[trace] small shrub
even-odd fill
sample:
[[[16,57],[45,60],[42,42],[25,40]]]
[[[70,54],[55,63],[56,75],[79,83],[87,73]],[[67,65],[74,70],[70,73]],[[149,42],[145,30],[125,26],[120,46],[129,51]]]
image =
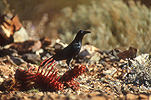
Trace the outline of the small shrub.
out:
[[[131,60],[131,65],[130,67],[131,71],[127,74],[128,75],[124,78],[126,83],[132,83],[132,84],[141,86],[142,85],[146,87],[151,87],[151,60],[149,58],[149,54],[144,54],[140,55],[135,58],[133,59],[135,60]]]

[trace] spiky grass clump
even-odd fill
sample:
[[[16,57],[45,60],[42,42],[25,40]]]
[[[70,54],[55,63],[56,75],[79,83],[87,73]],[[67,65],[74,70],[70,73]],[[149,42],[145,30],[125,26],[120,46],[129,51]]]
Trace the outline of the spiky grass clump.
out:
[[[59,77],[57,74],[58,72],[56,67],[55,69],[56,64],[58,64],[54,61],[56,60],[50,59],[43,65],[43,63],[48,59],[45,59],[40,65],[38,68],[38,69],[37,73],[33,73],[33,68],[31,67],[26,71],[19,69],[17,69],[15,75],[15,79],[18,80],[13,83],[15,83],[19,82],[20,84],[20,86],[16,87],[11,86],[15,89],[22,90],[28,90],[32,88],[33,86],[35,89],[39,89],[43,91],[55,91],[62,90],[66,87],[67,88],[71,88],[75,91],[79,89],[80,87],[79,82],[74,79],[75,78],[76,78],[80,75],[86,71],[86,67],[81,65],[74,66],[74,68],[73,69],[66,72],[65,72],[63,76]]]
[[[131,70],[130,73],[127,74],[127,77],[125,77],[125,82],[128,83],[133,83],[131,84],[142,86],[140,85],[147,87],[151,87],[151,60],[149,59],[149,55],[147,54],[144,54],[140,55],[135,58],[133,59],[135,60],[131,60],[131,64],[132,63],[130,67]]]

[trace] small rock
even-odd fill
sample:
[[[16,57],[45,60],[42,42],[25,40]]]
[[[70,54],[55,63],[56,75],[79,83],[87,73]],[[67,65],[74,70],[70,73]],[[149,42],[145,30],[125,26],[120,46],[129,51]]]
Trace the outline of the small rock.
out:
[[[89,97],[93,97],[99,95],[101,93],[99,92],[93,92],[88,94]]]
[[[45,51],[42,49],[40,49],[36,51],[36,54],[39,55]]]
[[[122,93],[120,96],[119,94],[119,99],[122,99],[120,100],[124,99],[124,95]]]
[[[29,39],[29,37],[25,29],[26,28],[21,27],[18,31],[15,32],[13,36],[14,40],[14,42],[23,42]]]
[[[79,59],[80,58],[81,59],[85,58],[85,57],[90,55],[88,51],[86,49],[82,51],[78,54]]]
[[[82,45],[81,51],[86,50],[90,53],[88,54],[93,54],[95,52],[100,50],[92,45],[84,45],[83,47]]]
[[[57,39],[55,45],[54,44],[55,52],[57,52],[68,46],[69,45],[63,42],[59,39]]]
[[[127,94],[126,97],[127,100],[137,100],[138,96],[133,94]]]
[[[103,70],[103,74],[107,75],[111,75],[112,76],[117,70],[117,69],[113,67],[108,70],[104,71]]]
[[[96,52],[91,56],[90,61],[91,63],[95,63],[95,62],[99,63],[100,57],[100,53]]]
[[[42,45],[40,41],[28,40],[29,41],[22,42],[18,42],[11,44],[10,48],[16,49],[17,50],[19,54],[30,53],[30,52],[34,52],[40,49]]]
[[[89,61],[93,63],[100,60],[100,56],[101,54],[96,51],[99,51],[99,49],[91,45],[84,45],[84,47],[83,45],[79,54],[78,53],[78,58],[83,59],[84,60],[89,59],[91,60]]]
[[[149,97],[149,100],[151,100],[151,94]]]
[[[135,58],[134,59],[141,64],[144,64],[149,58],[149,54],[144,54],[140,55]]]
[[[10,47],[5,47],[1,49],[0,50],[0,57],[2,57],[8,55],[14,56],[18,56],[18,54],[17,50],[9,48]],[[8,45],[7,44],[7,46],[8,46]]]
[[[118,57],[121,59],[131,58],[135,58],[137,53],[137,49],[133,47],[130,47],[129,49],[122,52],[118,54]]]
[[[23,59],[29,63],[35,63],[33,64],[39,63],[41,59],[40,60],[40,56],[35,54],[31,54],[27,53],[28,54],[23,54]]]
[[[0,85],[4,80],[4,79],[0,77]]]
[[[40,40],[42,44],[42,47],[47,47],[45,46],[51,45],[52,41],[52,40],[47,37],[43,37],[45,38],[41,38]]]
[[[148,96],[144,94],[140,94],[139,97],[141,99],[146,99],[147,100],[148,98]]]
[[[92,97],[91,100],[107,100],[107,98],[102,96],[94,96],[96,97]]]
[[[22,58],[16,57],[10,57],[10,58],[15,64],[19,65],[25,63],[25,62]]]
[[[110,51],[109,54],[113,55],[113,56],[117,57],[118,55],[118,54],[122,51],[118,49],[114,49]]]

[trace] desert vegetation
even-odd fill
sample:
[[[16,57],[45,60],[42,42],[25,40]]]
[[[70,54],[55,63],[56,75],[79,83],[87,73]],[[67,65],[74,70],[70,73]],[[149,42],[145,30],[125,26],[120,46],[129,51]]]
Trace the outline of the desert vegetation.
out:
[[[130,1],[129,0],[128,5],[121,0],[116,0],[112,2],[109,0],[101,0],[97,1],[93,1],[89,6],[85,5],[79,5],[75,11],[74,11],[69,7],[63,9],[62,12],[63,16],[58,18],[50,23],[50,26],[51,30],[55,29],[60,33],[60,38],[65,41],[67,42],[71,41],[73,36],[72,34],[76,33],[77,30],[82,29],[90,30],[92,31],[92,35],[86,36],[88,37],[84,40],[100,48],[101,49],[110,49],[118,47],[124,47],[133,46],[138,48],[143,52],[150,52],[151,50],[151,43],[150,45],[151,39],[151,10],[144,5],[141,5],[140,2],[135,3],[134,1]]]
[[[12,99],[19,100],[17,99],[34,100],[32,99],[41,100],[51,99],[64,100],[77,100],[75,99],[102,100],[109,99],[130,100],[147,99],[151,100],[151,25],[151,10],[149,1],[137,0],[78,0],[74,1],[64,0],[48,0],[44,1],[40,0],[24,0],[20,1],[16,0],[0,0],[0,98],[4,100]],[[65,60],[55,61],[55,57],[53,55],[67,46],[72,41],[79,30],[87,30],[92,32],[84,36],[82,46],[80,52],[70,61],[71,69],[68,68]],[[75,50],[69,49],[69,54]],[[58,59],[64,56],[59,55]]]
[[[110,49],[122,47],[126,47],[133,46],[137,48],[142,52],[150,52],[151,50],[151,10],[150,8],[144,5],[139,1],[135,2],[132,0],[127,0],[127,3],[121,0],[117,0],[113,1],[109,0],[96,0],[94,1],[88,1],[86,4],[86,1],[80,2],[81,1],[73,2],[69,2],[65,3],[65,4],[60,1],[58,2],[58,6],[56,3],[50,2],[51,7],[49,8],[44,7],[39,5],[42,3],[42,2],[34,2],[30,4],[29,8],[36,5],[36,3],[37,3],[37,11],[39,12],[39,16],[34,17],[35,13],[34,12],[32,18],[30,19],[35,19],[34,21],[28,20],[22,20],[24,27],[27,29],[28,33],[29,34],[33,37],[34,36],[40,37],[47,36],[51,38],[59,38],[65,42],[69,43],[73,38],[73,36],[78,30],[83,29],[92,31],[92,35],[87,36],[84,41],[94,45],[99,48],[102,49]],[[21,4],[21,2],[17,2],[19,3],[13,5],[19,8],[22,5],[18,6],[17,4]],[[40,13],[40,6],[42,10],[46,12],[43,15],[41,10],[41,12]],[[44,2],[43,1],[44,6],[46,3],[48,6],[48,2]],[[7,12],[8,10],[8,6],[9,2],[8,1],[7,3]],[[23,2],[27,5],[28,1]],[[9,9],[13,6],[9,5]],[[13,1],[10,1],[11,5]],[[21,19],[24,19],[24,17],[21,17]],[[20,13],[21,11],[16,10]],[[35,35],[31,35],[32,34],[37,34]],[[33,10],[36,11],[36,9]],[[36,20],[37,17],[38,20]],[[7,0],[2,0],[5,1]],[[34,28],[32,27],[35,26]]]

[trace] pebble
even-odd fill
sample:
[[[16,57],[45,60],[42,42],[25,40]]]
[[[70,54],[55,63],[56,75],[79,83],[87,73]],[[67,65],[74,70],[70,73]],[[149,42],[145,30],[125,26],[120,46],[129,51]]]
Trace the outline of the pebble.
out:
[[[151,94],[149,97],[149,100],[151,100]]]
[[[107,75],[111,75],[112,76],[117,70],[117,69],[113,67],[108,70],[104,71],[103,70],[103,74]]]
[[[148,96],[144,94],[140,94],[139,97],[141,99],[146,99],[147,100],[148,98]]]
[[[127,94],[126,97],[128,100],[137,100],[138,96],[137,96],[133,94]]]
[[[89,100],[107,100],[107,98],[102,96],[96,96],[94,97],[93,97]]]

